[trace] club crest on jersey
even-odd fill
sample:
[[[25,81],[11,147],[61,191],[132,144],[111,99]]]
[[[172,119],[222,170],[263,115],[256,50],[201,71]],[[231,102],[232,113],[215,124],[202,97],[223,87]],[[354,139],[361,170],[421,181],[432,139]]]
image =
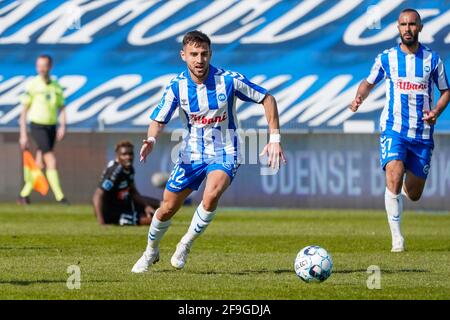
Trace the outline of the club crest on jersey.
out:
[[[222,93],[218,95],[218,100],[222,102],[226,100],[226,95]]]
[[[397,89],[404,90],[414,90],[419,91],[426,90],[428,89],[428,85],[425,83],[414,83],[407,81],[397,81],[396,86]]]
[[[211,117],[209,118],[203,115],[204,116],[194,115],[190,114],[190,122],[193,124],[208,124],[219,123],[225,121],[227,118],[227,112],[224,112],[221,116]]]
[[[430,66],[425,66],[424,70],[426,71],[424,72],[430,72],[431,69]]]

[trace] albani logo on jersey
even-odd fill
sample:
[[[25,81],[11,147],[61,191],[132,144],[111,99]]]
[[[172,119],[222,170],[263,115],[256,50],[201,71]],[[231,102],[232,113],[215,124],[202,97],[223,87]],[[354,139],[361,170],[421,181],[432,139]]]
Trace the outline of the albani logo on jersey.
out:
[[[227,118],[227,112],[225,111],[221,116],[217,116],[209,118],[203,115],[204,116],[194,115],[190,115],[190,122],[193,124],[206,124],[219,123],[225,121]]]
[[[429,89],[428,88],[428,84],[424,83],[414,83],[407,81],[398,81],[396,84],[396,88],[402,90],[415,90],[420,91]]]

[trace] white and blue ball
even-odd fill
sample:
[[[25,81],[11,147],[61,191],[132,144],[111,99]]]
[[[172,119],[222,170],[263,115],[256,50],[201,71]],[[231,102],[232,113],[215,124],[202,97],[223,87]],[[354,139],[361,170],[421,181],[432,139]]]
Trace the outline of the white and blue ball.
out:
[[[324,248],[315,245],[311,245],[304,248],[300,250],[295,259],[294,268],[297,275],[300,279],[306,282],[322,282],[329,278],[332,272],[333,264],[331,256]]]

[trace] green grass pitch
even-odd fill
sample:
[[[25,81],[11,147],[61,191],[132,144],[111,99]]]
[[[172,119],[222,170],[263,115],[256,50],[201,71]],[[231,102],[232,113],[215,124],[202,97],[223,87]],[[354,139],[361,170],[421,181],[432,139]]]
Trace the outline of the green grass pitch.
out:
[[[97,226],[90,206],[31,205],[25,208],[10,204],[0,204],[0,299],[450,299],[450,213],[434,213],[406,212],[403,227],[408,252],[390,253],[390,237],[385,213],[381,211],[335,210],[288,210],[220,209],[216,219],[194,245],[184,270],[174,270],[170,265],[170,258],[178,241],[187,228],[194,208],[185,206],[176,216],[161,245],[161,261],[153,266],[148,273],[135,275],[129,271],[146,246],[147,227],[133,227]],[[293,262],[298,250],[309,244],[321,245],[330,252],[334,261],[333,275],[321,284],[306,284],[298,279],[293,270]],[[66,284],[68,278],[67,267],[76,264],[81,269],[81,289],[69,290]],[[366,268],[375,264],[381,268],[381,289],[368,289],[366,284],[369,275]]]

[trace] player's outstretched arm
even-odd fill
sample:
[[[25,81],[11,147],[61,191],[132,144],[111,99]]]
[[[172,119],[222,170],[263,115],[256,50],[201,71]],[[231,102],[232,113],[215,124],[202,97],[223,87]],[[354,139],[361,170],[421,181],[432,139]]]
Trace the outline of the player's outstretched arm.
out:
[[[165,127],[165,124],[156,121],[152,121],[149,126],[147,134],[147,139],[143,140],[143,144],[140,151],[140,160],[141,162],[145,162],[146,158],[151,152],[152,151],[158,137]]]
[[[280,169],[280,158],[286,164],[286,160],[281,144],[281,140],[279,122],[279,118],[276,101],[274,97],[267,93],[262,101],[265,111],[266,118],[268,122],[270,135],[269,142],[264,148],[260,155],[268,154],[268,165],[273,169]]]
[[[104,192],[101,188],[97,188],[94,193],[92,201],[93,202],[94,210],[97,220],[100,225],[104,225],[103,206],[103,202]]]
[[[434,109],[430,111],[424,110],[424,114],[423,119],[425,121],[430,125],[434,125],[436,122],[438,117],[440,116],[447,106],[450,100],[450,89],[445,89],[447,90],[440,90],[441,95]]]
[[[375,84],[371,84],[365,79],[363,80],[362,80],[357,90],[357,92],[355,98],[351,103],[349,107],[351,111],[356,112],[360,106],[367,97],[371,91],[375,86]]]

